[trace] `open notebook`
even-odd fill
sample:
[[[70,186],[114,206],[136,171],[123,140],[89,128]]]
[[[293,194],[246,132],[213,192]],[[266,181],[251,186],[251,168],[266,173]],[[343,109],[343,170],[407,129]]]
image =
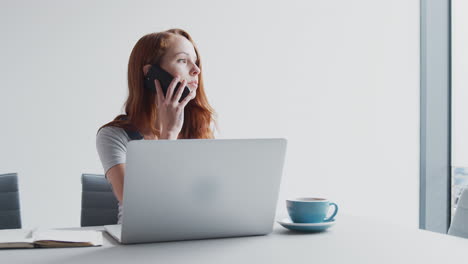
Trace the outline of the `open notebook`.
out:
[[[37,230],[17,229],[10,229],[6,230],[0,230],[0,248],[26,248],[45,247],[49,248],[54,247],[79,247],[98,246],[102,246],[103,242],[102,236],[102,232],[91,230],[67,230],[41,229]]]

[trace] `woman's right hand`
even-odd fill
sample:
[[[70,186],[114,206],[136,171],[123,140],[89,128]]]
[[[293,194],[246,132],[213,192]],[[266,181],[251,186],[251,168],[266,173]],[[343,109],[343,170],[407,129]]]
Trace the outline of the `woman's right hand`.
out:
[[[156,97],[156,105],[158,109],[158,118],[161,132],[160,139],[176,139],[182,128],[184,119],[184,109],[188,102],[196,97],[196,89],[193,89],[180,103],[179,101],[186,85],[188,81],[184,80],[182,81],[180,87],[174,95],[175,88],[180,79],[178,76],[173,79],[168,88],[166,96],[164,96],[159,80],[155,79],[155,85],[157,90]]]

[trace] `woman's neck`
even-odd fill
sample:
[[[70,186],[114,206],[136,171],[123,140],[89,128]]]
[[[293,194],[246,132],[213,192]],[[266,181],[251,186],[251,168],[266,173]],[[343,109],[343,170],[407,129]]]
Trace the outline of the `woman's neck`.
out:
[[[145,140],[157,140],[158,138],[158,136],[153,133],[151,129],[142,129],[144,130],[140,130],[140,132]],[[180,132],[177,137],[177,139],[181,139],[182,138],[182,134]]]
[[[145,129],[140,129],[140,131],[139,131],[142,135],[145,140],[154,140],[159,138],[154,134],[150,128],[143,128]]]

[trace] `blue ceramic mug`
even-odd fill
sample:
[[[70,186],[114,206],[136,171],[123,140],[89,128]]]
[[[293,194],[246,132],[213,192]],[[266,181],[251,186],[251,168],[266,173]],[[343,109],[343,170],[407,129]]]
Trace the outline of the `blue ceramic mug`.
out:
[[[336,215],[338,211],[338,207],[336,203],[331,202],[326,199],[322,198],[297,198],[295,199],[290,199],[286,200],[287,208],[290,217],[293,222],[298,223],[315,223],[328,222],[333,220]],[[330,206],[334,206],[334,210],[331,216],[327,217]]]

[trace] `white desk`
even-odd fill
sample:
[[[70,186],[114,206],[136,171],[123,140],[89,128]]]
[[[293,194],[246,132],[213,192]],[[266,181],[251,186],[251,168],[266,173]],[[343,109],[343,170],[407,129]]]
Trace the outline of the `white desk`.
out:
[[[338,217],[336,225],[326,232],[313,234],[293,233],[276,224],[273,233],[265,236],[219,239],[130,245],[120,246],[105,233],[104,246],[88,248],[32,249],[0,250],[0,262],[6,264],[15,263],[81,263],[227,263],[279,263],[283,264],[308,263],[338,263],[342,264],[353,263],[465,263],[468,256],[468,239],[464,239],[415,229],[407,229],[390,225],[384,225],[362,218],[342,215]],[[94,229],[103,230],[99,226]]]

